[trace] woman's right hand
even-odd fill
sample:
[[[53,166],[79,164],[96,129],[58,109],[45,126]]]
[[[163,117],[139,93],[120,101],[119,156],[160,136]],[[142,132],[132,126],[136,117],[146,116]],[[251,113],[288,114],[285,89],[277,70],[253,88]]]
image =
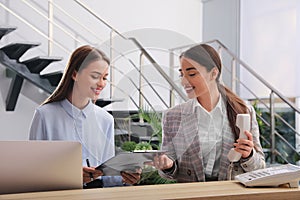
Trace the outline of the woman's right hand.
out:
[[[98,170],[93,167],[89,167],[83,166],[83,183],[87,183],[92,181],[98,177],[103,175],[103,172],[100,170]],[[93,177],[93,180],[92,177],[90,175],[90,173]]]
[[[174,161],[170,159],[167,155],[163,154],[164,155],[155,156],[153,162],[153,166],[158,169],[160,170],[164,170],[172,168],[172,167],[174,163]]]

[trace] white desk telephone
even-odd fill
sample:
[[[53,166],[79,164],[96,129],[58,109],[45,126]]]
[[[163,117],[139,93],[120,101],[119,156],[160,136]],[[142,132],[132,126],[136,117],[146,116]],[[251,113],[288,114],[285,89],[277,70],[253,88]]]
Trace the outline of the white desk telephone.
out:
[[[240,131],[239,138],[247,139],[247,137],[244,132],[247,130],[248,131],[250,131],[250,115],[248,114],[238,114],[236,118],[236,125],[239,129]],[[236,152],[233,147],[229,152],[227,156],[228,158],[231,162],[235,162],[239,161],[241,157],[241,153]]]
[[[290,187],[294,187],[298,188],[299,186],[300,174],[300,166],[298,166],[290,164],[284,164],[286,165],[281,165],[257,170],[250,172],[249,172],[235,176],[236,181],[237,180],[246,186],[252,187],[255,186],[266,186],[275,187],[284,184],[288,183]]]
[[[289,164],[285,164],[287,165],[283,165],[261,169],[246,173],[235,176],[235,179],[239,181],[246,186],[271,186],[275,187],[283,184],[289,183],[290,187],[298,187],[300,178],[300,167],[295,165]],[[236,126],[240,129],[240,133],[239,138],[247,139],[247,137],[244,133],[245,130],[250,130],[250,114],[238,114],[236,120]],[[232,148],[228,154],[228,159],[232,162],[237,162],[241,159],[241,154],[237,152]]]

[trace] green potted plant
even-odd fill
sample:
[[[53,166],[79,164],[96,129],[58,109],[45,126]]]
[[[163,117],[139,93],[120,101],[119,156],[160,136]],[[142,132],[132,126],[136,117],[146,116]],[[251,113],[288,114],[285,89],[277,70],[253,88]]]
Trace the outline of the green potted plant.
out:
[[[123,143],[122,148],[124,150],[129,151],[127,150],[132,151],[133,146],[135,151],[136,150],[145,150],[160,149],[161,144],[162,140],[162,127],[161,120],[162,116],[161,113],[154,112],[150,111],[147,109],[140,109],[138,114],[130,115],[131,119],[139,119],[140,122],[149,123],[153,131],[150,138],[148,142],[141,142],[136,144],[135,142],[130,142],[128,141]],[[145,165],[142,172],[141,179],[138,184],[139,185],[165,184],[176,183],[176,181],[163,178],[159,175],[157,170],[153,167],[148,165]],[[154,138],[155,136],[158,140],[158,145],[151,143],[152,138]],[[135,143],[135,147],[134,145],[133,143]]]

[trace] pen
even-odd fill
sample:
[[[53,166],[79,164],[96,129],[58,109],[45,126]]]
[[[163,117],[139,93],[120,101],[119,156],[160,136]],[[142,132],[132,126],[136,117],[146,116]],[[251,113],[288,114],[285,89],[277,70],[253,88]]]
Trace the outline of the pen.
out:
[[[93,175],[90,171],[89,173],[89,177],[90,176],[92,182],[94,180]],[[86,159],[87,167],[90,167],[89,159]]]

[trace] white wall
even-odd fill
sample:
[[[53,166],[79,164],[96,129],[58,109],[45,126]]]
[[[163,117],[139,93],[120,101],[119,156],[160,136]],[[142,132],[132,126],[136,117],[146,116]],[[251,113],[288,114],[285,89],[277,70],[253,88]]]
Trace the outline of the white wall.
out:
[[[240,26],[239,22],[240,18],[240,0],[203,0],[203,41],[209,41],[217,39],[228,48],[232,52],[237,56],[239,56],[240,39],[239,37],[240,31]],[[222,73],[222,80],[228,87],[232,87],[232,71],[231,67],[232,58],[223,54],[222,57],[223,68]]]
[[[111,25],[121,33],[134,34],[140,30],[146,28],[170,31],[182,36],[188,41],[201,41],[202,19],[202,4],[200,0],[191,0],[187,1],[181,0],[163,0],[165,1],[155,0],[150,1],[144,0],[128,0],[124,1],[118,0],[85,0],[84,2]],[[7,89],[9,86],[10,79],[5,78],[4,73],[4,67],[0,66],[0,86],[1,90],[0,107],[0,124],[1,128],[0,135],[0,140],[22,140],[27,138],[31,119],[35,109],[39,104],[22,94],[20,96],[16,108],[14,112],[5,112],[5,100],[7,93]],[[23,24],[13,16],[0,18],[0,23],[5,25],[18,26],[18,30],[6,37],[0,43],[2,47],[5,43],[28,40],[29,41],[37,41],[43,43],[40,49],[44,56],[47,52],[46,40],[41,36],[32,32],[28,26]],[[34,11],[27,11],[28,7],[22,1],[16,0],[0,0],[0,2],[8,6],[29,20],[34,20],[33,25],[40,27],[44,27],[44,33],[47,34],[47,25],[42,17],[38,17]],[[68,0],[60,1],[53,0],[62,6],[67,5],[77,17],[85,21],[87,26],[94,27],[101,36],[103,27],[97,24],[94,18],[90,19],[86,17],[88,14],[81,14],[79,6],[71,6],[72,1]],[[65,46],[72,50],[80,44],[78,42],[70,41],[62,31],[55,27],[54,31],[55,35],[61,42]],[[92,44],[104,42],[108,40],[107,29],[105,31],[102,42],[94,38],[89,38]],[[39,9],[42,11],[48,5],[46,0],[32,1],[41,5]],[[143,42],[151,42],[150,37],[154,41],[160,40],[163,41],[171,38],[152,38],[148,34],[148,37],[140,37],[145,38]],[[60,48],[55,48],[51,55],[58,56],[62,56],[63,52]],[[28,58],[38,54],[37,50],[33,51],[23,55]],[[30,90],[31,85],[28,83],[23,85],[23,91],[27,89]],[[79,27],[74,29],[85,34],[85,30]],[[5,12],[0,6],[1,15]],[[36,93],[40,98],[45,95]],[[65,66],[63,64],[59,64],[57,68]],[[73,23],[69,22],[68,25],[73,27]],[[55,66],[49,71],[54,71]],[[66,58],[62,63],[66,62],[68,58]],[[83,39],[78,36],[78,39]]]
[[[108,1],[106,0],[92,0],[86,1],[88,5],[103,17],[111,25],[121,32],[128,32],[136,29],[151,28],[156,28],[174,31],[182,34],[197,41],[201,39],[201,35],[202,25],[201,27],[202,5],[201,0],[191,0],[187,1],[181,0],[162,0],[164,1],[154,0],[150,1],[144,0],[125,0],[127,1],[113,0]]]
[[[239,32],[240,26],[239,22],[240,18],[240,0],[204,0],[203,3],[203,40],[206,41],[217,39],[220,41],[234,53],[239,56]]]
[[[300,61],[299,57],[300,43],[299,37],[300,33],[300,0],[252,0],[250,1],[241,1],[241,59],[251,66],[253,70],[263,77],[274,87],[281,92],[284,96],[291,97],[299,97],[300,93],[299,67]],[[258,96],[263,97],[269,97],[269,92],[262,85],[257,83],[257,81],[249,77],[245,71],[242,71],[241,77],[247,84],[250,88],[255,88]],[[242,94],[245,96],[250,95],[245,92]]]
[[[35,107],[38,105],[23,95],[20,95],[14,112],[6,112],[5,110],[6,104],[5,106],[6,95],[9,87],[10,79],[5,78],[4,68],[0,64],[0,89],[1,87],[0,98],[0,140],[26,140],[28,137],[29,124],[30,124]],[[24,85],[26,85],[26,81],[24,81]]]

